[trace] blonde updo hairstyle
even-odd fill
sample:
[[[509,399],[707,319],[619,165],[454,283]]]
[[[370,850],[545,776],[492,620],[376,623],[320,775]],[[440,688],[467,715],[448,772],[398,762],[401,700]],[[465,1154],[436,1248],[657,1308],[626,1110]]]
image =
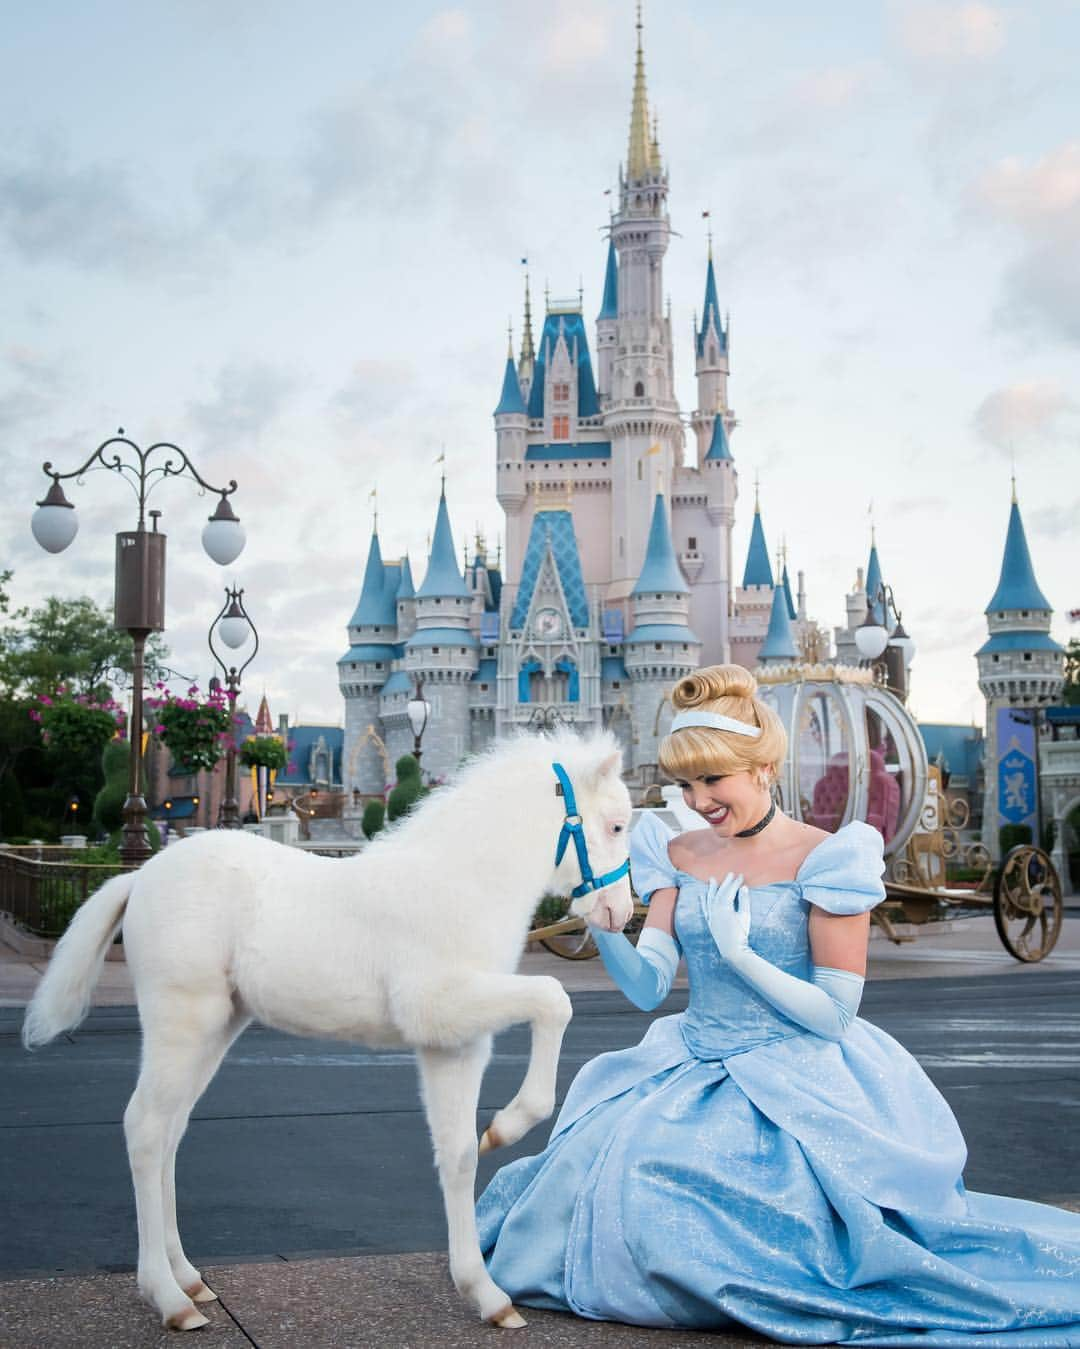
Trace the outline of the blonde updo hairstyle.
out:
[[[743,771],[759,774],[771,787],[785,758],[787,749],[787,733],[777,713],[758,696],[755,676],[738,664],[708,666],[680,680],[669,695],[675,711],[698,710],[724,715],[763,729],[758,738],[706,726],[684,728],[668,734],[662,741],[658,753],[659,766],[669,778],[685,781],[712,774],[727,776]]]

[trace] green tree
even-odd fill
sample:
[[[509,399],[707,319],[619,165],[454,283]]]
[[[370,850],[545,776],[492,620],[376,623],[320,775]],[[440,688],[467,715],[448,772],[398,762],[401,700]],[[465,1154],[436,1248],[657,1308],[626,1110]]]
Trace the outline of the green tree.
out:
[[[375,834],[381,830],[384,824],[385,812],[385,805],[381,800],[373,799],[365,803],[361,823],[361,827],[365,837],[369,840],[373,838]]]
[[[0,696],[9,699],[51,694],[60,684],[77,693],[102,693],[111,684],[111,672],[118,670],[130,675],[132,667],[132,642],[127,633],[113,628],[111,613],[85,596],[73,600],[51,596],[35,609],[23,608],[11,614],[12,621],[0,628]],[[148,679],[156,678],[168,651],[159,634],[151,634],[145,651]],[[6,582],[12,573],[0,573],[0,611],[7,612]]]
[[[1072,706],[1080,705],[1080,638],[1071,638],[1066,647],[1064,672],[1065,676],[1064,697],[1065,704]]]

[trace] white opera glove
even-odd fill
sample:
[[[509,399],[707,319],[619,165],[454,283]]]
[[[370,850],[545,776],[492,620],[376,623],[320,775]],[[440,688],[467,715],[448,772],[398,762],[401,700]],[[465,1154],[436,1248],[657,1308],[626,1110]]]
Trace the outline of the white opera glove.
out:
[[[647,926],[641,931],[636,948],[624,934],[591,927],[590,932],[599,950],[603,963],[616,984],[632,1003],[642,1010],[651,1011],[665,999],[673,983],[680,956],[679,947],[674,939],[660,928]]]
[[[822,1037],[839,1041],[858,1012],[865,979],[853,972],[829,967],[814,967],[813,981],[807,981],[780,969],[753,951],[749,944],[751,909],[749,890],[741,884],[742,878],[729,874],[719,886],[712,878],[705,898],[705,916],[720,954],[744,980],[785,1016]]]

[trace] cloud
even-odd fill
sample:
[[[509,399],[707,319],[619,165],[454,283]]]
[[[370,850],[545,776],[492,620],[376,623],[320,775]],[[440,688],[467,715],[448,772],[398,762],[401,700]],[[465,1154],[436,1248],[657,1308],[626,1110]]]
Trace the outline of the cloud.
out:
[[[368,425],[403,410],[403,405],[411,390],[419,384],[418,374],[411,363],[405,360],[390,360],[368,359],[355,362],[346,381],[331,398],[331,406],[341,420],[344,429]]]
[[[1033,533],[1051,538],[1068,537],[1074,538],[1080,525],[1080,499],[1075,499],[1070,503],[1038,508],[1026,513],[1026,519]]]
[[[875,78],[879,73],[878,67],[870,62],[862,62],[844,66],[836,65],[809,73],[797,81],[793,91],[794,101],[803,107],[831,111],[847,109],[871,88]]]
[[[294,376],[266,362],[255,361],[245,362],[237,361],[224,366],[215,377],[213,394],[206,400],[189,402],[187,416],[196,429],[209,439],[229,441],[256,440],[278,417],[288,402],[297,382]]]
[[[1021,243],[1021,250],[1005,271],[998,308],[999,320],[1074,342],[1080,342],[1080,139],[1061,145],[1030,164],[1012,156],[1000,161],[973,186],[973,201],[996,223],[1013,231]]]
[[[1036,451],[1060,445],[1080,433],[1080,404],[1052,380],[1021,382],[996,390],[985,397],[973,414],[974,428],[985,442],[1004,454],[1009,454],[1015,449]]]
[[[954,73],[958,67],[983,65],[997,57],[1004,50],[1007,24],[1005,12],[995,6],[974,2],[947,4],[921,3],[904,5],[896,14],[895,27],[901,47],[916,65],[926,70],[942,73]]]
[[[0,378],[7,387],[0,392],[0,429],[14,428],[49,413],[66,386],[66,377],[60,361],[38,350],[14,344],[0,355]]]
[[[147,207],[146,200],[153,191],[144,169],[122,168],[106,162],[73,164],[68,151],[54,140],[25,150],[22,159],[12,150],[0,165],[0,228],[17,254],[30,263],[60,260],[79,269],[139,274],[154,270],[186,271],[190,264],[192,233],[173,216]]]

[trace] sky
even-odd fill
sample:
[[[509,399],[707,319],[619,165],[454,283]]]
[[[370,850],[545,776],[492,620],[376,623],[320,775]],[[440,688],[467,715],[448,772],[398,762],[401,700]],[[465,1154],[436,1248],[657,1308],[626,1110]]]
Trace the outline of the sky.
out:
[[[492,415],[501,384],[509,321],[520,335],[523,255],[528,257],[536,306],[582,289],[594,353],[610,189],[626,152],[634,52],[631,0],[550,0],[550,4],[236,0],[54,0],[7,9],[0,81],[0,521],[17,604],[84,594],[111,604],[114,532],[135,526],[134,500],[111,473],[69,487],[81,530],[67,553],[49,557],[33,541],[27,522],[46,485],[42,461],[73,470],[121,425],[136,442],[176,441],[211,484],[240,483],[233,500],[249,539],[241,559],[224,571],[203,555],[198,536],[214,500],[173,479],[154,495],[169,546],[166,637],[175,669],[204,683],[212,672],[205,635],[230,583],[241,584],[262,643],[244,691],[297,721],[342,722],[336,672],[365,564],[376,487],[383,557],[409,553],[420,583],[445,446],[448,504],[458,549],[480,529],[491,544],[501,536]],[[1065,615],[1080,606],[1077,530],[1080,495],[1080,110],[1075,81],[1080,5],[1062,0],[1009,4],[652,0],[644,14],[648,90],[670,176],[671,246],[665,263],[682,410],[695,407],[691,322],[703,299],[707,227],[711,225],[720,304],[731,312],[732,448],[740,478],[734,551],[740,575],[752,520],[755,475],[770,549],[786,539],[790,571],[805,570],[809,613],[831,630],[869,550],[871,508],[882,566],[916,646],[910,706],[923,721],[983,721],[974,660],[1005,544],[1012,467],[1037,577],[1056,611],[1052,631],[1063,642],[1080,631]]]

